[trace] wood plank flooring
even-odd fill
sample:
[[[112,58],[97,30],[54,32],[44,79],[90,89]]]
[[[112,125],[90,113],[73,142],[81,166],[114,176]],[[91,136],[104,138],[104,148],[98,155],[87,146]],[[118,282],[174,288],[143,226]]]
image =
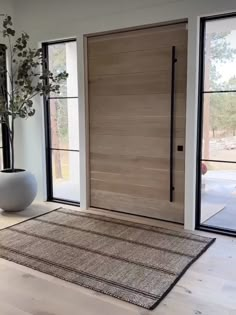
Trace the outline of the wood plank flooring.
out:
[[[148,311],[138,307],[75,285],[16,264],[0,259],[0,315],[7,315],[112,315],[172,315],[176,314],[187,315],[236,315],[236,238],[217,236],[217,240],[212,246],[190,269],[182,278],[175,287],[154,311]],[[181,229],[181,227],[149,219],[141,219],[141,222],[176,229]],[[132,219],[140,223],[140,218],[112,213],[113,216],[128,219]],[[101,214],[112,215],[108,212],[100,211]],[[5,220],[0,214],[0,221]],[[204,235],[208,235],[205,233],[195,232]]]

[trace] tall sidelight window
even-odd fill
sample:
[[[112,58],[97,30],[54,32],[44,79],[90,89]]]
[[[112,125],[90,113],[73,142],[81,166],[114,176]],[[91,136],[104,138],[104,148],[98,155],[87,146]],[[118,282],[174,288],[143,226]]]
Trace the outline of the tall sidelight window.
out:
[[[2,132],[2,128],[0,128],[0,168],[2,171],[3,167],[3,141]]]
[[[77,68],[77,46],[75,40],[68,40],[68,41],[48,43],[43,43],[43,48],[44,56],[47,61],[47,66],[50,71],[54,73],[60,72],[65,70],[69,75],[67,80],[62,85],[60,95],[51,93],[49,97],[45,98],[46,130],[46,143],[47,173],[48,200],[61,201],[72,203],[79,203],[80,199],[80,189],[79,185],[80,175],[79,165],[80,161],[79,142],[79,122],[78,99]]]
[[[199,131],[198,164],[197,224],[200,228],[217,230],[224,233],[236,233],[236,15],[213,17],[201,19],[201,47],[200,70],[200,87],[199,104],[200,108]]]
[[[0,124],[0,171],[4,168],[9,168],[10,166],[10,150],[6,125],[2,124]],[[7,86],[6,65],[6,47],[4,44],[0,44],[0,68],[1,72],[0,77],[0,107],[5,106],[5,99],[4,90],[5,90]]]
[[[0,170],[5,169],[10,167],[10,148],[7,134],[7,130],[6,126],[2,125],[1,127],[0,125]]]

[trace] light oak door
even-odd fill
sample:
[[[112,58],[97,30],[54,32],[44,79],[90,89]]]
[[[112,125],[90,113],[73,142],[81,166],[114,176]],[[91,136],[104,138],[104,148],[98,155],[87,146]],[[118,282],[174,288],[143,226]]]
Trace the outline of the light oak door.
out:
[[[90,37],[88,39],[88,89],[89,121],[90,199],[91,207],[102,208],[162,219],[182,223],[184,219],[184,200],[185,138],[187,43],[187,32],[185,23],[163,26]]]

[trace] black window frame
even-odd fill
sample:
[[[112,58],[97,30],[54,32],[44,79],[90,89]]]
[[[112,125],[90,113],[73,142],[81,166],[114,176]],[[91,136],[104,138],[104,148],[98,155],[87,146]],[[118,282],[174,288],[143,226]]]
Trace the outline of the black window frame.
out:
[[[46,168],[46,177],[47,197],[47,201],[55,202],[70,205],[80,206],[80,202],[66,199],[62,198],[55,198],[53,195],[53,185],[52,162],[52,156],[51,151],[55,150],[66,151],[80,152],[80,150],[60,149],[56,148],[52,148],[51,143],[52,143],[50,129],[51,131],[50,114],[50,99],[66,99],[71,98],[78,99],[78,96],[68,97],[58,96],[60,97],[50,97],[44,96],[44,118],[45,134]],[[76,38],[72,38],[66,39],[56,41],[42,42],[42,51],[44,60],[46,60],[45,67],[48,67],[48,49],[50,45],[62,44],[72,42],[76,42]]]
[[[3,164],[3,169],[11,168],[10,167],[10,148],[9,135],[7,127],[5,124],[1,124],[0,129],[1,127],[2,145],[1,147],[0,145],[0,150],[2,150]],[[5,53],[4,54],[4,68],[7,69],[6,51],[6,47],[4,44],[0,44]],[[5,74],[5,78],[3,78],[4,89],[7,90],[7,77]]]
[[[7,169],[10,168],[10,145],[9,141],[8,132],[6,125],[2,124],[1,128],[2,134],[2,146],[0,148],[2,150],[3,162],[3,169]]]
[[[204,94],[209,93],[227,93],[231,92],[236,93],[236,90],[226,91],[228,90],[214,91],[204,91],[204,65],[205,57],[204,59],[205,47],[205,31],[207,22],[222,19],[226,19],[231,17],[236,17],[236,12],[232,12],[232,13],[209,16],[200,18],[200,29],[199,52],[199,71],[198,94],[198,119],[197,142],[196,163],[197,161],[196,170],[196,197],[195,220],[195,229],[225,235],[232,236],[236,237],[236,231],[229,228],[221,228],[223,227],[205,225],[201,224],[201,162],[204,161],[223,162],[232,163],[236,163],[236,162],[232,161],[214,160],[207,160],[202,157],[202,147],[203,125],[203,114],[204,98]]]

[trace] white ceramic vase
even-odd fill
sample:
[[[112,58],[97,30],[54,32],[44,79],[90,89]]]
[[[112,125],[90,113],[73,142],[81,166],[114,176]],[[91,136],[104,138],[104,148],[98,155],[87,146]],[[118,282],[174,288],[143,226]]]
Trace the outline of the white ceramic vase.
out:
[[[17,211],[21,211],[28,207],[34,200],[36,196],[37,192],[37,183],[35,178],[33,174],[27,171],[23,170],[17,170],[14,172],[10,172],[10,170],[4,170],[0,172],[0,208],[6,211],[13,212]]]

